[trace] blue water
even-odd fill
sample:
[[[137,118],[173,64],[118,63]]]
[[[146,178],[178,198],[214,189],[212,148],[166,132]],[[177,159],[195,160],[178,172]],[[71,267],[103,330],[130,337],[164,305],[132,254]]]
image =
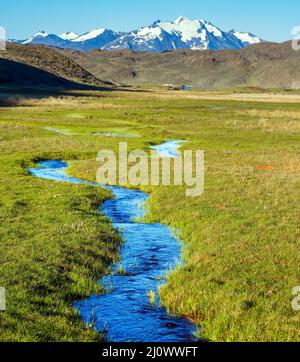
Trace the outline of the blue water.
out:
[[[107,295],[93,296],[86,300],[75,303],[75,308],[79,311],[84,323],[95,326],[97,330],[101,332],[106,331],[107,340],[114,342],[183,342],[194,341],[195,326],[185,320],[168,315],[164,308],[160,308],[158,297],[156,306],[152,306],[147,295],[149,291],[156,291],[165,281],[164,275],[181,262],[181,246],[179,240],[174,237],[169,228],[160,224],[150,224],[134,222],[137,218],[141,218],[144,213],[143,205],[148,198],[147,194],[139,191],[116,187],[108,187],[71,177],[66,174],[67,163],[60,161],[47,161],[39,163],[40,168],[30,169],[29,174],[44,179],[79,184],[86,184],[98,187],[104,187],[112,191],[115,198],[104,203],[101,209],[102,213],[111,218],[114,226],[123,237],[125,242],[121,249],[121,263],[112,266],[112,272],[110,276],[106,276],[100,281],[107,291]],[[121,266],[126,270],[125,276],[118,275],[118,270]]]
[[[98,133],[93,133],[94,136],[112,137],[129,138],[137,138],[137,136],[136,135],[126,134],[111,133],[105,132],[96,132]]]
[[[48,127],[44,127],[43,129],[48,131],[56,133],[62,135],[66,135],[64,136],[72,135],[69,132],[61,130],[54,128]]]

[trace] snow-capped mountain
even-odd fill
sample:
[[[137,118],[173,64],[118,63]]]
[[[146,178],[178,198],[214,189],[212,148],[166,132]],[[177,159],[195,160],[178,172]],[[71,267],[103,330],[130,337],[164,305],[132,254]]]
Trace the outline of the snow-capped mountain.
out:
[[[251,33],[247,32],[240,32],[233,30],[229,32],[234,35],[236,37],[246,46],[259,43],[263,41],[262,39]]]
[[[105,28],[99,28],[101,29],[96,29],[86,33],[80,36],[77,36],[77,38],[73,39],[75,42],[81,42],[97,38],[98,37],[103,34],[106,30]]]
[[[68,40],[65,40],[59,36],[54,34],[49,34],[43,31],[41,31],[37,33],[32,37],[26,40],[21,42],[23,44],[28,44],[41,45],[57,47],[65,48],[68,44]]]
[[[20,43],[24,44],[36,44],[85,51],[96,49],[114,50],[117,49],[130,49],[134,51],[160,52],[178,49],[210,50],[233,49],[238,49],[261,42],[263,40],[251,33],[234,31],[225,32],[205,20],[190,20],[184,17],[179,17],[175,22],[157,21],[150,26],[142,27],[134,31],[126,33],[115,32],[111,30],[103,28],[96,29],[81,35],[79,35],[71,31],[60,35],[50,34],[43,32],[39,32],[32,37]]]
[[[69,31],[69,32],[64,33],[60,35],[60,39],[61,37],[62,39],[71,41],[74,40],[79,37],[79,34],[78,34],[74,32]]]
[[[102,28],[100,29],[96,29],[82,35],[71,41],[68,47],[69,48],[78,50],[87,51],[95,49],[102,49],[105,45],[110,43],[117,39],[120,35],[120,33],[115,32],[109,29]]]
[[[39,39],[39,38],[43,39],[41,38],[45,38],[49,35],[46,32],[42,31],[41,31],[37,33],[32,37],[24,41],[21,42],[24,44],[28,44],[33,42],[35,38]]]
[[[101,48],[105,45],[113,41],[118,38],[120,34],[111,30],[107,29],[96,29],[83,35],[79,35],[73,32],[69,32],[61,34],[62,35],[49,34],[43,31],[39,32],[30,38],[24,41],[20,41],[21,44],[43,45],[48,46],[62,48],[66,48],[76,50],[89,51],[89,50]]]
[[[233,49],[239,49],[244,47],[244,43],[232,33],[228,32],[224,32],[210,23],[204,20],[195,20],[193,21],[183,17],[179,17],[175,22],[163,22],[159,20],[149,27],[143,27],[130,33],[122,35],[113,42],[106,45],[103,49],[117,49],[128,48],[135,51],[145,51],[160,52],[170,50],[187,48],[196,50],[212,49],[210,50]]]
[[[139,28],[141,29],[123,35],[119,37],[114,41],[104,46],[103,49],[107,50],[124,49],[126,48],[134,51],[157,52],[162,52],[171,49],[177,49],[185,46],[178,38],[173,36],[159,27],[152,25],[154,26]]]

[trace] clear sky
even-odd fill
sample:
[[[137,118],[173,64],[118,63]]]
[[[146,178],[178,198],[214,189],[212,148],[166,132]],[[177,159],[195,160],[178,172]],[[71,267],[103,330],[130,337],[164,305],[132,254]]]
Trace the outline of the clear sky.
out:
[[[174,20],[181,15],[192,19],[203,18],[224,30],[229,30],[233,29],[252,32],[267,40],[274,41],[284,41],[292,38],[291,29],[295,26],[300,25],[300,0],[294,0],[204,0],[82,0],[11,0],[2,2],[0,9],[0,26],[5,26],[8,38],[25,39],[39,31],[44,30],[50,33],[60,33],[71,30],[81,34],[95,28],[105,27],[113,29],[126,31],[135,29],[141,26],[150,25],[157,19],[166,20]]]

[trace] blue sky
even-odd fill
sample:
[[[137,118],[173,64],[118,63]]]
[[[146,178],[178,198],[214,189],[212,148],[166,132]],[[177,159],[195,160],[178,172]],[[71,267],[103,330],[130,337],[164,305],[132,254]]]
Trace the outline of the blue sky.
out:
[[[181,15],[191,18],[204,18],[224,30],[229,30],[233,28],[243,31],[250,31],[267,40],[278,41],[284,41],[292,38],[291,29],[295,26],[300,25],[300,0],[250,0],[246,1],[240,0],[216,0],[212,1],[190,0],[87,0],[45,0],[41,1],[31,0],[11,0],[2,2],[0,10],[0,26],[5,26],[8,38],[24,39],[41,30],[53,33],[60,33],[71,30],[79,33],[83,33],[97,27],[107,27],[116,30],[132,30],[143,25],[149,25],[157,19],[168,20],[174,20]]]

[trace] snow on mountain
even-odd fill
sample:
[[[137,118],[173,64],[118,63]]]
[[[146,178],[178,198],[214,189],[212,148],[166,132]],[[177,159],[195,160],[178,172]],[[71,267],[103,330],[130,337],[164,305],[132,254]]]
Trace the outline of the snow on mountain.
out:
[[[163,22],[159,20],[149,27],[143,27],[133,32],[125,34],[117,39],[112,43],[106,45],[103,49],[119,49],[128,48],[135,51],[147,51],[158,52],[176,49],[182,49],[186,48],[203,50],[206,49],[216,50],[227,49],[239,49],[244,47],[243,43],[234,34],[224,32],[210,23],[204,20],[190,20],[180,16],[175,22]]]
[[[216,36],[220,36],[222,35],[221,31],[217,28],[208,23],[203,20],[203,21],[196,20],[192,21],[188,19],[183,17],[179,17],[174,23],[170,22],[160,22],[162,21],[157,22],[158,27],[159,26],[170,34],[175,33],[180,34],[183,42],[190,41],[195,38],[199,38],[203,40],[205,39],[205,34],[203,24],[207,24],[208,29]]]
[[[26,44],[38,44],[84,51],[96,49],[104,49],[108,50],[121,49],[130,49],[134,51],[157,52],[167,51],[177,49],[219,50],[224,49],[239,49],[249,45],[261,42],[260,38],[251,33],[247,33],[235,31],[225,32],[205,20],[191,20],[184,17],[180,17],[173,22],[162,21],[158,20],[150,26],[146,26],[127,33],[120,33],[104,28],[95,29],[91,31],[81,35],[71,32],[64,33],[59,36],[43,32],[39,32],[29,39],[21,43]]]
[[[157,52],[162,52],[166,50],[179,48],[182,44],[178,44],[178,39],[173,37],[169,33],[165,31],[161,28],[154,25],[152,26],[143,27],[133,32],[122,35],[112,42],[104,46],[103,49],[111,50],[116,49],[130,49],[134,51]]]
[[[232,49],[238,49],[242,47],[239,40],[238,40],[231,34],[224,32],[212,24],[204,20],[190,20],[184,17],[179,17],[174,23],[170,22],[160,22],[156,24],[166,31],[171,34],[177,34],[184,45],[183,47],[194,49],[208,49],[217,50],[229,48]]]
[[[82,35],[75,39],[69,44],[68,48],[85,51],[89,51],[90,50],[103,48],[108,43],[112,42],[120,36],[120,33],[115,32],[109,29],[102,28],[100,29],[96,29]]]
[[[72,41],[79,37],[79,35],[77,33],[73,32],[69,31],[71,32],[67,32],[60,35],[60,38],[64,39],[62,40],[67,40]]]
[[[232,34],[240,40],[245,46],[259,43],[263,41],[262,39],[251,33],[247,32],[240,32],[232,30],[230,33]]]
[[[35,40],[34,39],[46,38],[49,34],[43,31],[41,31],[37,33],[32,37],[22,42],[22,44],[26,44],[31,43]]]
[[[105,29],[97,29],[79,36],[77,33],[71,32],[64,33],[59,36],[54,34],[49,34],[45,32],[40,32],[36,34],[32,37],[22,42],[22,44],[27,44],[42,45],[61,48],[66,48],[74,50],[79,50],[86,51],[101,48],[105,45],[115,40],[120,34],[111,30]]]
[[[100,28],[102,29],[96,29],[86,33],[80,36],[79,36],[75,39],[72,40],[75,42],[81,42],[96,38],[97,37],[104,33],[107,30],[104,28]]]
[[[63,39],[59,36],[54,34],[49,34],[43,31],[37,33],[32,37],[20,43],[27,45],[25,44],[31,45],[29,44],[38,45],[43,45],[53,47],[58,47],[63,48],[67,47],[68,43],[68,41]]]

